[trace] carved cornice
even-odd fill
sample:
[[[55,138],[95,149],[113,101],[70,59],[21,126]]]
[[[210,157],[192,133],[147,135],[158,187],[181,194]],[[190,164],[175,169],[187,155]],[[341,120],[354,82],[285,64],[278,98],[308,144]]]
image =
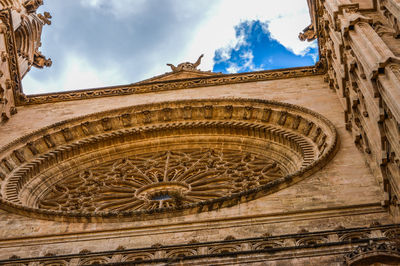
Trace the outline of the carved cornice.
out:
[[[333,155],[337,147],[337,135],[334,126],[322,116],[302,107],[270,101],[238,99],[217,99],[168,102],[150,105],[144,105],[125,108],[94,114],[55,124],[14,141],[1,150],[2,158],[0,164],[3,194],[2,208],[22,214],[39,218],[75,221],[109,221],[120,220],[125,217],[130,220],[168,217],[172,215],[181,215],[213,210],[251,200],[273,192],[302,180],[322,167]],[[190,136],[208,136],[210,130],[214,136],[230,136],[231,140],[239,136],[244,141],[248,141],[251,148],[251,142],[258,141],[254,147],[264,147],[259,144],[265,142],[276,155],[270,155],[280,164],[291,169],[288,164],[297,165],[300,169],[293,168],[285,177],[274,179],[266,184],[237,193],[192,204],[169,208],[161,208],[152,210],[97,212],[89,211],[79,212],[47,210],[35,207],[36,197],[47,189],[46,184],[53,181],[48,180],[47,174],[53,177],[60,177],[69,171],[76,173],[78,165],[71,167],[68,162],[84,163],[84,156],[97,152],[96,158],[114,158],[110,152],[121,144],[131,148],[142,141],[152,141],[152,137],[168,137],[174,141],[191,141]],[[286,146],[284,160],[280,159],[279,150],[274,150],[274,142]]]
[[[158,82],[153,82],[101,88],[54,93],[32,95],[28,95],[25,100],[18,103],[20,105],[25,105],[77,100],[126,95],[155,92],[175,90],[202,87],[223,85],[271,80],[292,78],[312,76],[326,73],[324,64],[319,63],[315,66],[311,67],[292,68],[277,70],[272,70],[264,71],[221,75],[223,74],[217,74],[214,76],[177,80]]]
[[[226,236],[224,240],[211,242],[199,242],[193,239],[179,245],[170,245],[164,246],[155,242],[151,247],[135,249],[115,245],[114,250],[102,252],[92,252],[88,250],[81,250],[78,254],[58,255],[49,250],[46,256],[33,258],[20,258],[16,256],[12,256],[7,260],[0,261],[1,264],[24,263],[57,263],[61,265],[66,265],[74,263],[80,265],[108,263],[120,265],[129,265],[133,264],[142,265],[167,262],[173,264],[186,263],[199,264],[210,263],[234,258],[235,263],[244,263],[252,261],[252,257],[256,257],[258,262],[270,260],[278,256],[282,260],[298,259],[304,257],[315,256],[312,250],[318,250],[318,255],[337,256],[339,260],[342,256],[355,258],[366,250],[359,252],[359,247],[353,252],[347,253],[356,246],[372,243],[373,247],[385,247],[383,252],[388,251],[393,253],[393,246],[388,243],[388,232],[395,232],[400,233],[400,225],[386,225],[384,226],[374,226],[367,228],[340,228],[333,230],[318,232],[300,232],[295,234],[275,236],[267,233],[263,236],[253,238],[237,239],[233,236]],[[352,236],[346,239],[342,236]]]

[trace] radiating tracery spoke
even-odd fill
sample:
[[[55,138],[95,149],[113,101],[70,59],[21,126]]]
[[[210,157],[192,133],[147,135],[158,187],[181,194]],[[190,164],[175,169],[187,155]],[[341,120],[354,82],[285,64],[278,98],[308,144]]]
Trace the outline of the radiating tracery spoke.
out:
[[[149,210],[167,207],[176,207],[225,196],[262,185],[287,174],[277,163],[272,160],[259,155],[233,150],[209,150],[187,150],[165,151],[154,153],[141,154],[104,163],[90,168],[62,181],[48,189],[47,193],[38,202],[39,207],[52,210],[75,211],[131,211],[143,209]]]

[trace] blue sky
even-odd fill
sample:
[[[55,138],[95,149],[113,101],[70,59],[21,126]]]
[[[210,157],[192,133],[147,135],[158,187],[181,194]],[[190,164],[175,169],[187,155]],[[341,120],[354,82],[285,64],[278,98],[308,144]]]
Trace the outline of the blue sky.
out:
[[[215,50],[213,72],[235,73],[274,69],[314,65],[318,57],[318,48],[311,46],[304,50],[302,54],[298,55],[283,45],[272,37],[268,27],[268,22],[262,22],[258,20],[245,21],[235,26],[236,36],[243,40],[233,47],[227,50],[223,48]]]
[[[297,38],[298,33],[310,23],[307,0],[280,0],[279,2],[270,0],[106,0],[45,0],[45,4],[40,8],[39,12],[49,11],[53,17],[51,26],[44,26],[41,51],[53,60],[53,67],[46,69],[32,69],[23,80],[23,90],[28,94],[61,91],[132,83],[171,71],[166,63],[178,64],[187,61],[195,61],[201,53],[205,55],[200,66],[200,70],[228,73],[313,65],[317,59],[317,43],[300,42]]]

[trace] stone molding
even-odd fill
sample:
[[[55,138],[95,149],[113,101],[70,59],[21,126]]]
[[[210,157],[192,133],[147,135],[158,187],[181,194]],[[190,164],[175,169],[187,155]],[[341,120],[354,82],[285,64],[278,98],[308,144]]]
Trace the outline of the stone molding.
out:
[[[261,197],[293,184],[307,177],[325,165],[334,154],[338,146],[338,137],[334,126],[324,117],[305,108],[279,102],[247,99],[215,99],[211,100],[188,100],[136,106],[108,111],[64,121],[32,133],[13,142],[1,149],[0,176],[2,180],[2,205],[3,209],[38,218],[78,222],[94,222],[150,219],[202,212],[231,206]],[[47,188],[43,184],[50,182],[46,175],[59,176],[78,171],[77,167],[91,151],[102,151],[107,156],[111,156],[107,147],[115,147],[148,139],[152,136],[174,136],[187,137],[198,132],[204,134],[210,130],[217,136],[229,135],[247,139],[264,141],[281,145],[283,152],[292,150],[302,158],[298,169],[283,177],[275,179],[261,186],[230,195],[172,208],[161,208],[149,210],[111,212],[83,212],[47,210],[34,207],[35,198]]]
[[[187,240],[186,244],[165,246],[158,243],[146,248],[134,249],[122,246],[114,247],[114,250],[99,252],[92,252],[88,250],[82,250],[77,254],[61,255],[53,254],[50,249],[45,256],[33,258],[20,258],[16,256],[12,256],[7,260],[0,261],[1,264],[21,263],[27,265],[54,263],[61,265],[109,264],[128,265],[129,263],[142,264],[163,263],[167,262],[171,264],[188,263],[201,264],[227,260],[234,257],[236,264],[239,260],[242,263],[251,262],[253,257],[260,261],[268,261],[273,260],[277,257],[287,260],[309,256],[317,251],[320,256],[324,255],[339,256],[338,260],[342,259],[344,263],[349,263],[349,257],[354,259],[361,254],[359,246],[365,246],[371,243],[375,247],[393,247],[390,241],[393,234],[400,234],[400,225],[383,225],[359,228],[347,228],[340,227],[334,230],[315,232],[302,231],[295,234],[275,236],[267,232],[262,236],[254,238],[237,239],[233,236],[226,236],[224,240],[212,242],[199,242],[195,239]],[[389,251],[398,253],[398,248],[385,248],[382,252]]]
[[[250,82],[255,82],[291,78],[306,77],[325,73],[325,69],[323,61],[316,63],[316,66],[311,67],[291,68],[287,69],[253,72],[234,74],[217,74],[207,77],[194,78],[178,80],[171,80],[159,82],[138,83],[122,86],[107,87],[94,89],[89,89],[46,94],[28,95],[20,100],[17,105],[25,105],[38,104],[77,100],[99,98],[103,97],[127,95],[145,93],[184,89],[212,86],[225,85]]]

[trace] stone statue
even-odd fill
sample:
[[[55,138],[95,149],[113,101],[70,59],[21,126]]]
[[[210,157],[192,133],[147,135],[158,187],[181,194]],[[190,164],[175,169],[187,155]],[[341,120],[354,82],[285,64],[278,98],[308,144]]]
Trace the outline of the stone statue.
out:
[[[200,65],[201,61],[201,60],[204,55],[202,54],[195,63],[186,62],[182,63],[177,66],[175,66],[172,64],[167,64],[167,66],[170,66],[173,72],[178,72],[184,70],[199,70],[196,68]]]

